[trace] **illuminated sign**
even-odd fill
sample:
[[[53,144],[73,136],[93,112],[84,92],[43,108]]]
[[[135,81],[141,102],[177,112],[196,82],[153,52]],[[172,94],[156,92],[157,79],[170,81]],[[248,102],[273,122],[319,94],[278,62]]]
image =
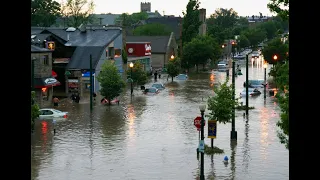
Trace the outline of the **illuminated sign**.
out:
[[[149,44],[145,44],[145,55],[151,55],[151,45]]]
[[[46,44],[46,48],[50,50],[55,50],[55,42],[53,41],[48,41]]]

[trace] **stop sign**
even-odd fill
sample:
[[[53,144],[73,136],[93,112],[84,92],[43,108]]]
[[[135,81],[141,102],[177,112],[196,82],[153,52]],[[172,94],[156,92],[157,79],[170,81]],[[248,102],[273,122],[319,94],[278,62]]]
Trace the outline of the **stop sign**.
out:
[[[201,128],[201,119],[203,118],[201,116],[199,116],[194,119],[194,124],[197,127],[197,129],[200,129]],[[206,123],[204,122],[204,123]],[[204,124],[204,125],[206,125]]]

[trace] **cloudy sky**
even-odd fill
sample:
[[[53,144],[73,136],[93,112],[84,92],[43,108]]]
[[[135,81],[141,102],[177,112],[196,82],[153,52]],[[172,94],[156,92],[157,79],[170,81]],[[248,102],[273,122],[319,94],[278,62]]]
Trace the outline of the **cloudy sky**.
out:
[[[169,15],[182,16],[182,11],[185,11],[187,4],[189,0],[93,0],[96,6],[95,9],[95,13],[107,13],[120,14],[124,12],[132,13],[140,11],[140,2],[151,2],[151,10],[153,13],[156,9],[162,14]],[[201,4],[200,3],[200,8],[205,8],[207,11],[207,16],[211,15],[217,8],[233,8],[240,16],[244,16],[259,15],[259,11],[264,15],[270,15],[268,16],[274,15],[267,9],[267,4],[271,0],[200,0]]]

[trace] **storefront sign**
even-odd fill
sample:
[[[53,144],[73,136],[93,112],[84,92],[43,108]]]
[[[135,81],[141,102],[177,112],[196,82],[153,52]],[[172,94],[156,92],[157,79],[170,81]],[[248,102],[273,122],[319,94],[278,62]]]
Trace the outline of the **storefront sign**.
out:
[[[71,88],[78,88],[79,86],[79,80],[77,79],[68,79],[68,87]]]
[[[44,81],[46,85],[50,85],[54,84],[58,82],[55,78],[48,78],[44,80]]]
[[[54,49],[55,51],[55,42],[53,41],[48,41],[46,44],[46,48],[53,51]]]
[[[149,56],[151,55],[151,43],[149,42],[127,42],[126,45],[126,50],[128,54],[129,57],[132,56],[138,57]]]
[[[208,138],[216,139],[214,138],[216,138],[217,126],[217,121],[215,120],[208,120]]]

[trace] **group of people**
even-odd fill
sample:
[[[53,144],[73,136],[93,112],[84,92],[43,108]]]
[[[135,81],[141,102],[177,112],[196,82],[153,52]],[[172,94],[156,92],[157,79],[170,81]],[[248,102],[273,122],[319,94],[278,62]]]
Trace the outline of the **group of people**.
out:
[[[79,103],[80,99],[79,93],[72,93],[71,97],[70,97],[73,102],[78,103]]]

